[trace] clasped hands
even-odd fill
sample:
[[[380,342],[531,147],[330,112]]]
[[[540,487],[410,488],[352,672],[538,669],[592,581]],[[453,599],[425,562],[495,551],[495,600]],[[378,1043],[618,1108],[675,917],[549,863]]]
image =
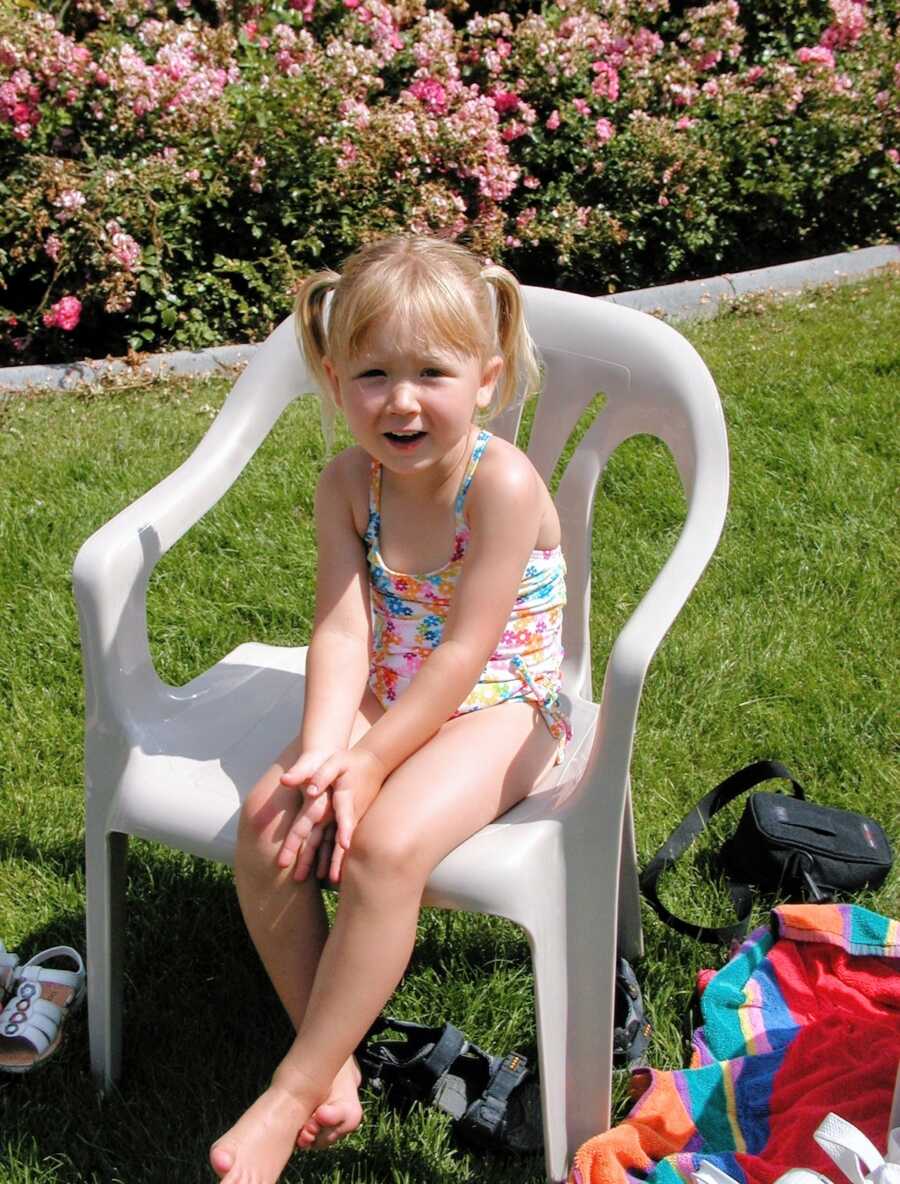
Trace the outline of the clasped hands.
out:
[[[349,849],[355,828],[380,790],[388,771],[376,755],[364,748],[341,749],[330,754],[321,750],[307,750],[281,777],[282,785],[303,791],[303,801],[283,841],[277,857],[279,868],[294,868],[293,878],[299,882],[305,879],[316,862],[316,877],[339,883],[344,856]]]

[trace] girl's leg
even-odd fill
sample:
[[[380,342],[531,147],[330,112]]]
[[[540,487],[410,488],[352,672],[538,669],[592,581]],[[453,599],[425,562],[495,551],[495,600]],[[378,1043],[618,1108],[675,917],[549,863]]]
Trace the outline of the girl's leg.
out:
[[[341,895],[335,923],[322,954],[297,1038],[273,1077],[272,1085],[213,1148],[213,1166],[223,1151],[231,1168],[224,1176],[225,1184],[274,1184],[291,1151],[299,1129],[327,1093],[331,1082],[397,985],[410,957],[422,893],[430,871],[448,852],[523,797],[552,763],[556,747],[538,713],[527,704],[513,703],[453,719],[391,775],[356,830],[343,868]]]
[[[280,777],[300,756],[297,739],[288,746],[252,789],[242,808],[235,860],[235,878],[238,896],[247,929],[295,1031],[301,1027],[318,962],[329,931],[319,886],[313,875],[301,883],[292,879],[292,869],[277,868],[276,857],[286,833],[296,814],[300,797],[296,789],[281,786]],[[320,1119],[309,1124],[300,1145],[310,1146],[322,1126],[329,1128],[322,1138],[328,1143],[357,1126],[362,1116],[357,1094],[359,1073],[351,1057],[338,1073]],[[353,728],[352,742],[359,738],[383,711],[368,689]]]

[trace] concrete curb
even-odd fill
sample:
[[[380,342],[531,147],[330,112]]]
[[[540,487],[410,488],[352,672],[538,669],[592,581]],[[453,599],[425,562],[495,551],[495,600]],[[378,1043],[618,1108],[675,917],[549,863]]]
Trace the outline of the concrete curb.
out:
[[[900,244],[891,244],[842,253],[788,264],[723,275],[718,277],[613,294],[602,299],[668,318],[681,320],[712,317],[718,314],[723,304],[749,294],[775,293],[782,294],[796,293],[806,287],[857,279],[893,264],[900,264]]]
[[[772,267],[610,295],[600,298],[666,318],[681,320],[716,316],[724,304],[745,295],[775,292],[781,294],[797,292],[808,286],[857,279],[893,264],[900,264],[900,244],[889,244]],[[91,360],[73,363],[0,368],[0,399],[34,388],[69,389],[98,382],[105,377],[126,374],[141,377],[199,376],[230,372],[248,362],[258,345],[250,344],[217,347],[196,352],[180,351],[149,356],[136,366],[119,359]]]

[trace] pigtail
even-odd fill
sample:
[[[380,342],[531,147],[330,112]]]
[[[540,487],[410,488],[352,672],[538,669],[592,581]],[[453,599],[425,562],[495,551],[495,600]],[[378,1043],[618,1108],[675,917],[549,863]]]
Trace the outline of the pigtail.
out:
[[[502,267],[491,265],[482,269],[481,278],[494,290],[495,300],[498,347],[504,362],[504,367],[498,382],[498,391],[493,400],[493,415],[501,412],[518,397],[527,398],[536,392],[540,385],[540,365],[536,347],[527,328],[520,286],[512,274]]]
[[[340,280],[340,276],[334,272],[326,270],[307,276],[302,283],[295,299],[294,321],[296,336],[310,371],[319,389],[320,413],[322,431],[329,449],[333,443],[336,412],[323,362],[328,353],[327,334],[325,326],[325,300],[333,292]]]

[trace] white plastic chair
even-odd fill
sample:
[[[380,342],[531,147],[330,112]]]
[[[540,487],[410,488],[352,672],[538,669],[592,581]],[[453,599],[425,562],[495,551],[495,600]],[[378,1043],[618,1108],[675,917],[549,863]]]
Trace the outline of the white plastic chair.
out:
[[[578,1144],[609,1126],[615,953],[636,958],[642,946],[628,769],[642,684],[651,658],[704,568],[720,536],[728,499],[728,453],[723,417],[713,380],[693,348],[674,330],[643,313],[559,291],[526,288],[527,319],[546,366],[546,381],[531,434],[529,456],[547,480],[580,416],[599,390],[608,399],[568,464],[557,494],[570,584],[565,630],[565,691],[571,705],[574,740],[554,780],[452,852],[433,872],[425,903],[506,916],[526,930],[533,957],[548,1180],[562,1181]],[[94,534],[82,547],[73,566],[86,676],[86,828],[89,1019],[92,1067],[106,1087],[120,1072],[124,873],[128,834],[220,861],[232,860],[241,798],[297,728],[306,649],[244,643],[186,686],[169,687],[156,676],[148,644],[145,591],[155,562],[229,489],[287,404],[311,386],[289,319],[257,351],[202,441],[182,466]],[[685,525],[672,554],[615,641],[608,661],[600,706],[592,702],[589,621],[592,505],[597,482],[611,453],[625,439],[645,432],[663,439],[674,457],[688,501]],[[520,414],[510,410],[490,427],[508,439],[515,438]]]

